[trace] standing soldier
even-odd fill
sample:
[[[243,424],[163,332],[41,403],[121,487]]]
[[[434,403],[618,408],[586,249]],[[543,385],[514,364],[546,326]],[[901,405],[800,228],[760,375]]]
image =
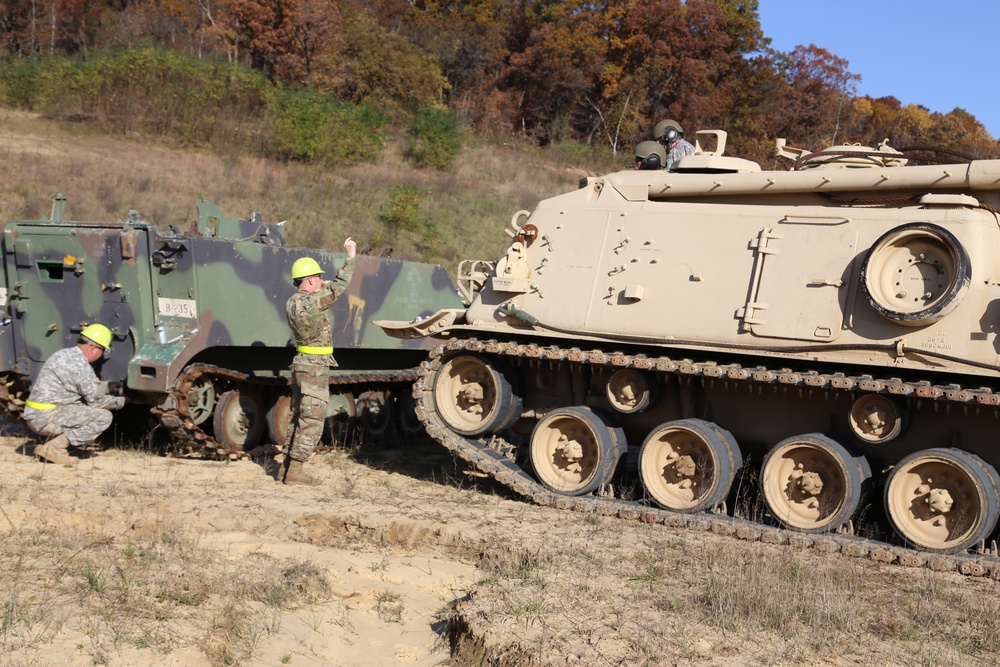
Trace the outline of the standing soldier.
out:
[[[127,400],[123,397],[109,395],[109,383],[99,382],[92,366],[110,349],[112,337],[110,330],[101,324],[91,324],[83,329],[76,345],[55,352],[44,364],[31,388],[24,412],[24,419],[34,432],[53,439],[35,447],[35,455],[41,459],[57,464],[75,465],[80,459],[68,453],[67,446],[79,447],[91,442],[107,429],[112,421],[111,410],[121,409]]]
[[[295,261],[291,270],[291,277],[298,289],[286,304],[287,318],[295,336],[297,353],[291,366],[292,378],[291,422],[286,442],[286,454],[279,477],[283,483],[315,485],[321,483],[303,471],[303,463],[308,460],[322,435],[329,398],[329,368],[338,366],[333,356],[332,333],[326,312],[346,289],[353,275],[356,244],[349,236],[343,244],[348,258],[332,281],[321,279],[322,271],[315,259],[306,256]]]

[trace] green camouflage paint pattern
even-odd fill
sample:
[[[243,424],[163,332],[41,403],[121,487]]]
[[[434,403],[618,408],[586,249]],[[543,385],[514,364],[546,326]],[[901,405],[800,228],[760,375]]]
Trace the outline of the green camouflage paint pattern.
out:
[[[199,202],[199,218],[187,232],[160,232],[133,213],[123,222],[66,222],[56,206],[51,220],[8,222],[4,230],[0,288],[6,288],[5,312],[0,332],[0,372],[31,380],[51,354],[74,343],[84,325],[99,321],[113,332],[112,352],[99,369],[101,380],[124,380],[132,391],[165,393],[185,366],[192,362],[207,363],[257,376],[286,376],[295,349],[283,306],[295,289],[288,275],[295,259],[310,255],[332,276],[345,260],[345,254],[285,246],[280,225],[262,223],[257,213],[249,221],[224,218],[213,203]],[[350,287],[330,311],[336,358],[342,369],[402,369],[418,364],[431,341],[395,339],[369,323],[375,319],[397,319],[431,314],[441,308],[462,307],[454,285],[443,267],[361,255]]]

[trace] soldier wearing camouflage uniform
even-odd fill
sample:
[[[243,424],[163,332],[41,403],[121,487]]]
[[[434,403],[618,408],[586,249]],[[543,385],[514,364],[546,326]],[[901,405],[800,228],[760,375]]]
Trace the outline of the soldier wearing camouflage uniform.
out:
[[[69,454],[67,447],[71,445],[78,447],[93,441],[110,426],[112,419],[111,410],[121,409],[127,400],[123,397],[109,395],[108,383],[99,382],[92,366],[110,349],[111,332],[101,324],[93,324],[84,328],[76,345],[56,352],[45,362],[32,386],[23,415],[29,427],[38,434],[53,438],[35,448],[35,456],[52,463],[76,465],[80,459]]]
[[[695,147],[683,138],[684,131],[677,121],[668,119],[659,122],[654,128],[653,139],[661,144],[667,152],[666,159],[662,169],[672,170],[681,158],[695,153]]]
[[[286,455],[279,477],[284,484],[319,484],[320,482],[303,471],[302,464],[309,459],[322,435],[329,398],[329,368],[338,366],[333,357],[332,334],[326,312],[346,289],[353,275],[356,244],[349,236],[343,244],[348,258],[332,281],[323,280],[321,267],[314,259],[307,257],[300,258],[293,264],[291,275],[298,289],[286,304],[287,319],[295,335],[297,353],[291,366],[292,378],[291,422],[286,442]]]

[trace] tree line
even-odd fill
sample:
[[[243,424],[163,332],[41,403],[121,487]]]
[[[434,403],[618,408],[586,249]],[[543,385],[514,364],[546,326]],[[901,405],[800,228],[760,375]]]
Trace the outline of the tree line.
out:
[[[0,46],[8,83],[0,100],[9,105],[38,106],[37,84],[17,79],[52,70],[35,64],[62,58],[61,71],[124,58],[123,53],[175,54],[218,70],[225,91],[231,77],[257,81],[260,108],[286,110],[282,122],[306,121],[313,106],[342,119],[368,119],[355,127],[359,131],[402,124],[452,132],[452,123],[489,138],[520,137],[543,146],[574,140],[617,153],[649,137],[653,124],[664,117],[676,118],[687,130],[723,128],[730,133],[729,152],[766,164],[772,163],[774,139],[784,137],[792,145],[813,149],[846,142],[875,145],[888,138],[894,147],[933,145],[979,158],[995,155],[996,142],[976,118],[960,108],[944,114],[891,97],[873,98],[855,94],[860,75],[849,70],[849,62],[813,44],[787,52],[772,50],[759,22],[757,0],[170,0],[6,0],[0,7]],[[93,110],[82,81],[76,81],[78,103]],[[286,157],[309,158],[310,147],[286,148]],[[315,144],[330,127],[319,127],[312,135]],[[429,146],[413,133],[417,151]],[[127,102],[117,98],[102,102],[106,107]],[[178,98],[176,113],[184,116],[184,105]],[[341,150],[366,152],[370,145]],[[153,75],[133,73],[140,80]]]

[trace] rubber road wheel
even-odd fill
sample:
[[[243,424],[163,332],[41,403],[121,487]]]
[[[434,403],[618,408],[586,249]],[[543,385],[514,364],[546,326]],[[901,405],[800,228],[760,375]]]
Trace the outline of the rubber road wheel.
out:
[[[871,306],[882,316],[901,325],[912,326],[925,326],[942,318],[958,306],[971,282],[971,264],[967,253],[956,237],[944,228],[928,223],[910,223],[891,230],[878,239],[867,254],[861,269],[862,289]]]
[[[556,492],[572,496],[590,493],[611,480],[620,457],[627,449],[624,433],[605,417],[587,407],[573,406],[554,410],[546,414],[535,426],[531,436],[529,448],[530,460],[536,475],[541,483]]]
[[[872,476],[865,458],[855,456],[839,443],[822,434],[808,434],[788,438],[775,445],[764,459],[761,471],[761,488],[765,502],[774,517],[786,528],[808,533],[832,532],[847,522],[858,508],[863,485]]]
[[[218,443],[230,451],[246,451],[259,444],[265,428],[265,414],[263,402],[259,394],[253,389],[229,390],[220,396],[213,417],[214,434]]]
[[[278,394],[274,399],[266,414],[266,424],[269,437],[272,443],[280,447],[284,445],[286,440],[288,431],[290,427],[291,413],[291,396],[287,394]]]
[[[913,453],[900,461],[893,469],[886,480],[884,501],[886,512],[894,528],[910,544],[935,553],[954,553],[970,548],[991,535],[998,521],[998,476],[995,468],[978,457],[962,450],[947,448],[935,448]]]
[[[710,422],[697,419],[686,419],[667,422],[657,427],[646,437],[639,454],[639,468],[640,478],[647,494],[663,508],[684,512],[697,512],[712,508],[727,497],[736,473],[742,466],[742,457],[737,443],[729,432]]]
[[[210,376],[203,375],[192,382],[188,394],[188,414],[195,425],[200,425],[207,421],[212,414],[215,407],[215,388]]]
[[[357,408],[365,431],[366,437],[375,442],[381,441],[391,429],[393,422],[393,407],[394,403],[391,396],[381,391],[368,391],[361,394],[357,400]]]
[[[498,432],[511,425],[520,417],[522,410],[522,400],[517,388],[517,376],[513,370],[498,367],[481,355],[464,353],[455,356],[444,362],[435,375],[433,382],[433,400],[436,410],[443,420],[455,433],[465,436],[476,436]]]

